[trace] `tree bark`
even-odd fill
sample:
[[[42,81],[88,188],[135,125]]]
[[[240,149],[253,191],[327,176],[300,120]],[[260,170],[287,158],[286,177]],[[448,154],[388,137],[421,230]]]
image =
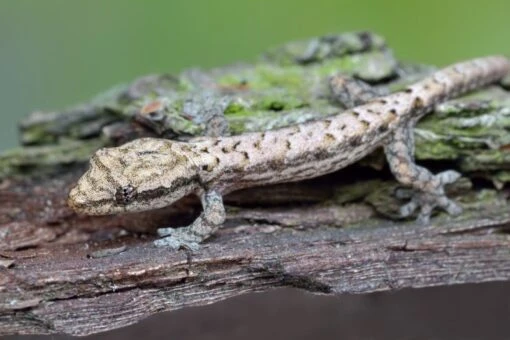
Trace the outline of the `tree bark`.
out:
[[[401,203],[393,196],[397,186],[377,153],[357,164],[334,174],[314,180],[237,192],[225,198],[228,216],[225,227],[195,252],[157,248],[152,243],[156,227],[186,225],[197,215],[199,206],[194,198],[186,198],[165,209],[129,215],[93,217],[77,215],[66,206],[67,193],[86,168],[84,163],[95,149],[145,135],[182,139],[198,134],[238,133],[290,124],[339,110],[336,104],[324,101],[324,88],[318,80],[341,58],[351,58],[349,64],[344,60],[337,65],[357,65],[356,75],[377,84],[382,92],[392,90],[428,72],[429,68],[398,66],[381,38],[360,33],[356,37],[361,43],[345,47],[352,37],[321,38],[314,42],[292,45],[267,53],[265,59],[255,66],[237,66],[209,72],[185,71],[180,77],[156,76],[143,78],[128,87],[73,110],[60,113],[35,113],[21,124],[24,147],[0,155],[0,335],[61,333],[87,335],[129,325],[155,313],[217,302],[233,296],[283,287],[295,287],[314,293],[332,295],[494,281],[510,281],[510,204],[505,186],[510,180],[508,92],[497,86],[438,107],[435,114],[421,122],[417,129],[417,159],[438,171],[450,168],[457,168],[465,177],[449,189],[449,195],[464,205],[464,214],[454,218],[439,213],[428,226],[395,218],[396,207]],[[143,116],[148,104],[140,108],[138,103],[163,92],[174,102],[156,115]],[[181,112],[193,113],[211,107],[206,115],[182,119]],[[302,81],[313,90],[306,94],[290,87]],[[289,93],[282,95],[282,83],[288,85]],[[166,101],[148,103],[154,108]],[[332,50],[332,41],[343,53]],[[211,86],[218,91],[209,98]],[[183,92],[183,83],[193,87]],[[235,97],[224,100],[225,92]],[[386,67],[372,67],[375,62]]]

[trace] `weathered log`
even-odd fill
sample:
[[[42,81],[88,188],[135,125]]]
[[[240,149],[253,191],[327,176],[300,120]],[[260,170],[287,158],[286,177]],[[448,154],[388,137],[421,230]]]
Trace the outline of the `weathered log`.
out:
[[[211,303],[249,292],[260,292],[279,287],[294,287],[321,294],[363,293],[398,289],[510,280],[510,203],[505,185],[510,179],[509,94],[497,86],[440,106],[435,115],[423,121],[417,130],[417,157],[437,170],[455,167],[466,176],[448,190],[450,195],[463,204],[465,212],[455,219],[440,213],[426,226],[396,218],[394,211],[400,202],[393,195],[397,187],[377,153],[360,163],[331,175],[306,182],[240,191],[227,197],[228,219],[225,227],[195,252],[157,248],[152,243],[155,227],[186,225],[197,213],[197,201],[189,197],[168,208],[137,214],[95,217],[78,216],[65,205],[68,191],[85,169],[84,163],[94,149],[146,134],[185,139],[197,134],[233,133],[288,124],[339,109],[328,99],[322,80],[336,67],[345,67],[347,60],[388,66],[372,75],[358,65],[357,76],[377,84],[381,91],[395,89],[430,69],[398,66],[380,37],[360,33],[290,45],[266,54],[266,58],[255,66],[240,66],[208,72],[186,71],[179,77],[147,77],[84,106],[64,113],[34,114],[22,124],[24,146],[0,155],[0,334],[37,334],[60,333],[86,335],[129,325],[158,312]],[[315,86],[305,94],[292,87],[302,79]],[[186,121],[181,115],[200,112]],[[154,93],[167,96],[154,101]]]

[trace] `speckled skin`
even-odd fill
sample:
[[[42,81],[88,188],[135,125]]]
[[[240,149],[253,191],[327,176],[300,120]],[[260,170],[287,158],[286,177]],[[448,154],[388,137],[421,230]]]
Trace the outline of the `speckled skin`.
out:
[[[217,138],[202,137],[187,143],[151,138],[138,139],[119,147],[102,149],[92,157],[90,169],[80,180],[69,196],[69,205],[78,212],[96,215],[153,209],[169,205],[188,193],[201,196],[204,211],[191,226],[176,229],[168,228],[160,229],[160,235],[165,236],[155,244],[176,248],[183,246],[194,248],[213,233],[224,222],[225,216],[222,195],[237,189],[274,183],[296,181],[318,176],[335,171],[355,162],[380,146],[384,147],[392,171],[399,182],[416,189],[416,195],[400,210],[405,217],[420,207],[419,220],[427,222],[431,212],[436,205],[452,214],[460,213],[460,207],[446,197],[443,186],[456,180],[460,175],[452,170],[435,175],[414,163],[414,145],[412,129],[417,121],[437,104],[455,96],[499,80],[510,71],[510,62],[503,56],[493,56],[460,63],[444,69],[402,91],[378,98],[329,118],[269,131]]]

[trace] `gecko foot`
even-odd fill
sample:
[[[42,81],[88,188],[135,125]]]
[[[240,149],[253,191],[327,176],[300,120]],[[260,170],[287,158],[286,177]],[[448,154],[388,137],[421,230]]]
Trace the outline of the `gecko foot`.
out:
[[[420,211],[417,219],[420,223],[425,224],[429,222],[432,211],[437,207],[445,211],[451,215],[458,215],[462,212],[462,208],[452,200],[448,198],[444,192],[444,185],[455,182],[455,181],[462,176],[457,172],[452,170],[448,170],[440,173],[434,176],[438,184],[437,188],[432,192],[418,191],[414,192],[409,202],[400,208],[400,215],[403,217],[407,217],[414,213],[419,207]]]
[[[225,210],[223,205],[222,196],[217,192],[212,190],[204,193],[201,198],[202,204],[205,210],[189,226],[178,228],[161,228],[157,230],[158,234],[163,238],[154,241],[154,244],[159,247],[169,247],[173,249],[177,249],[184,248],[192,250],[199,250],[199,243],[210,237],[222,225],[225,220]]]
[[[199,237],[190,233],[187,227],[175,229],[176,228],[159,228],[157,231],[159,236],[163,237],[162,238],[155,240],[154,243],[157,247],[167,247],[176,250],[183,249],[188,249],[194,251],[198,250],[200,248],[199,244],[201,240]]]

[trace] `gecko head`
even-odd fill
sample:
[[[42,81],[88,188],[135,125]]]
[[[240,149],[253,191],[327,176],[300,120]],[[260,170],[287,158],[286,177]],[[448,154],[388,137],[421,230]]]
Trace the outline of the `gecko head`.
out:
[[[90,215],[102,215],[149,210],[163,207],[171,204],[180,198],[195,191],[199,185],[197,169],[190,157],[192,153],[186,144],[161,139],[147,138],[141,138],[115,148],[106,148],[98,150],[91,158],[89,169],[79,180],[77,184],[70,192],[68,202],[69,206],[78,212]]]

